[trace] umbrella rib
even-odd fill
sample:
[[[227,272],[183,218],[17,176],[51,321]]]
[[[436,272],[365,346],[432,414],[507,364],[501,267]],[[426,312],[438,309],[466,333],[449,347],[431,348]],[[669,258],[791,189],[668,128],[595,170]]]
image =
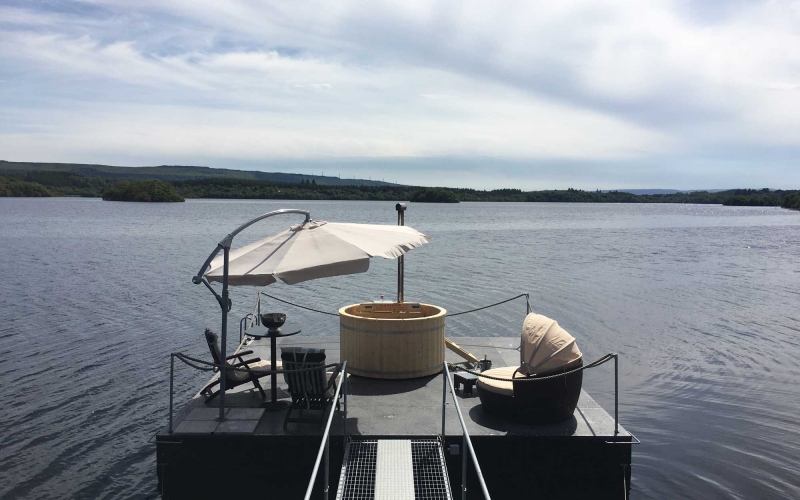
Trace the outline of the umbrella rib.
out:
[[[288,238],[275,248],[272,252],[246,272],[242,275],[248,275],[254,270],[263,264],[279,250],[298,234],[296,231],[291,234],[289,238]]]
[[[361,248],[349,242],[339,238],[339,241],[346,245],[367,256],[368,259],[373,257],[373,255]],[[298,271],[302,269],[287,269],[278,272],[276,267],[276,271],[272,273],[272,275],[279,278],[282,280],[284,279],[279,276],[284,273]],[[316,266],[311,267],[307,267],[301,268],[303,269],[307,269],[324,268],[328,264],[324,264]],[[350,260],[341,262],[351,262],[356,261],[352,259]]]

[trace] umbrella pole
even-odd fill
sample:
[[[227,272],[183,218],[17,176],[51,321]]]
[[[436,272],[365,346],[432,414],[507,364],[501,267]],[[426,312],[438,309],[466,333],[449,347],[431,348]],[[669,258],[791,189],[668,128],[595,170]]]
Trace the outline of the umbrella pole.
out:
[[[230,308],[230,304],[228,286],[229,257],[230,247],[226,245],[223,250],[223,259],[224,261],[222,299],[221,303],[222,313],[221,338],[221,360],[220,362],[223,366],[227,364],[227,354],[226,350],[227,344],[227,314]],[[217,420],[221,422],[225,420],[225,411],[224,407],[226,378],[227,371],[221,367],[220,369],[219,415]]]
[[[196,276],[191,279],[194,284],[204,284],[215,296],[220,304],[222,312],[221,339],[221,357],[219,403],[219,421],[225,421],[224,407],[225,391],[225,376],[227,372],[223,367],[227,362],[226,358],[227,336],[227,315],[231,308],[228,288],[229,266],[229,254],[233,238],[240,232],[251,225],[266,218],[283,214],[300,214],[305,215],[305,224],[311,220],[310,212],[296,209],[280,209],[262,215],[253,219],[242,225],[226,236],[209,256]],[[204,273],[220,250],[223,250],[223,287],[221,297],[217,296],[213,289],[203,277]]]

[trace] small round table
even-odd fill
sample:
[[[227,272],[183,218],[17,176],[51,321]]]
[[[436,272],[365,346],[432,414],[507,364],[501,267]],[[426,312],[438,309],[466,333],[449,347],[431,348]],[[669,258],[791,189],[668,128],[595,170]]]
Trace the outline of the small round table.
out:
[[[295,335],[301,332],[300,328],[289,327],[289,333],[283,333],[280,328],[268,329],[262,326],[254,326],[244,332],[245,335],[258,339],[265,338],[270,338],[271,356],[271,371],[276,371],[276,342],[277,338],[287,337]],[[277,401],[277,373],[271,373],[271,401],[265,401],[261,406],[269,411],[286,409],[290,404],[288,401]]]

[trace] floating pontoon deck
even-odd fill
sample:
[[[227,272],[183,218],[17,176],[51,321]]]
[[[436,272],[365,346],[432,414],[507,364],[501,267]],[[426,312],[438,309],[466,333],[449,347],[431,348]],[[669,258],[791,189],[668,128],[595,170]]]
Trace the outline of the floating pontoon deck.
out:
[[[383,380],[349,376],[346,423],[343,410],[335,411],[330,431],[330,465],[327,476],[331,498],[461,498],[462,476],[466,478],[467,498],[483,498],[478,477],[471,460],[465,476],[462,471],[462,427],[442,373],[421,378],[401,380]],[[283,429],[284,411],[265,411],[258,391],[245,384],[226,393],[226,421],[219,422],[216,400],[207,405],[199,394],[175,411],[172,434],[166,426],[156,435],[159,488],[163,498],[249,497],[302,499],[307,490],[325,428],[323,424],[290,424]],[[524,425],[496,418],[484,413],[476,391],[467,396],[458,391],[456,397],[489,492],[493,498],[626,498],[630,485],[631,435],[619,425],[615,430],[615,419],[583,391],[573,418],[556,424]],[[485,353],[495,366],[519,365],[518,338],[458,338],[459,344],[481,358]],[[325,348],[328,362],[339,362],[339,337],[296,337],[283,339],[283,345]],[[246,347],[263,360],[270,359],[269,342],[257,341]],[[311,498],[323,498],[324,473],[321,468]],[[445,360],[456,364],[463,360],[448,350]],[[443,395],[448,403],[443,421]]]

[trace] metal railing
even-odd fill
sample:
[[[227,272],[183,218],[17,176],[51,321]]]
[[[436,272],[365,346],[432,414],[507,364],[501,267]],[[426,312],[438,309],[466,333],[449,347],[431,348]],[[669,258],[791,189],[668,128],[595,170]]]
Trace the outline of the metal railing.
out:
[[[261,291],[257,291],[256,299],[253,310],[240,319],[239,326],[239,333],[240,331],[239,341],[241,345],[246,330],[254,325],[260,325],[261,323],[260,319],[261,309]],[[249,325],[247,322],[249,319]]]
[[[343,424],[343,442],[346,443],[347,439],[347,361],[343,361],[342,374],[339,384],[336,389],[320,447],[304,499],[309,500],[314,486],[321,462],[324,462],[323,479],[323,499],[327,500],[329,495],[329,486],[330,466],[329,461],[330,435],[330,431],[336,406],[343,385],[345,388],[343,395],[343,403],[344,407],[342,420]]]
[[[240,334],[239,338],[239,342],[242,342],[244,336],[244,332],[254,324],[256,320],[252,313],[249,313],[240,320],[239,325]],[[250,324],[246,325],[247,320],[250,320]]]
[[[641,441],[635,436],[631,432],[627,431],[628,435],[630,436],[630,440],[617,440],[617,436],[619,435],[619,355],[616,353],[610,353],[610,356],[613,357],[614,363],[614,440],[610,441],[604,441],[608,444],[641,444]]]
[[[546,376],[536,377],[515,378],[513,383],[535,383],[541,381],[562,377],[578,372],[599,366],[611,360],[614,360],[614,435],[613,440],[604,441],[609,444],[641,444],[640,440],[630,432],[626,431],[627,435],[618,440],[619,432],[619,355],[616,353],[609,353],[595,361],[586,365],[560,373]],[[479,372],[462,368],[459,370],[480,377],[507,382],[512,382],[512,380],[501,377],[488,376]],[[444,410],[443,408],[442,425],[443,430],[445,425],[444,418]],[[446,396],[443,396],[443,404]]]
[[[448,385],[450,390],[457,414],[462,430],[462,476],[461,480],[462,500],[466,500],[467,486],[466,488],[467,472],[467,451],[468,449],[480,484],[484,499],[489,500],[491,499],[468,432],[460,407],[458,403],[447,363],[445,361],[443,373],[444,378],[443,391],[442,416],[442,440],[445,441],[445,429],[447,398],[447,393]]]

